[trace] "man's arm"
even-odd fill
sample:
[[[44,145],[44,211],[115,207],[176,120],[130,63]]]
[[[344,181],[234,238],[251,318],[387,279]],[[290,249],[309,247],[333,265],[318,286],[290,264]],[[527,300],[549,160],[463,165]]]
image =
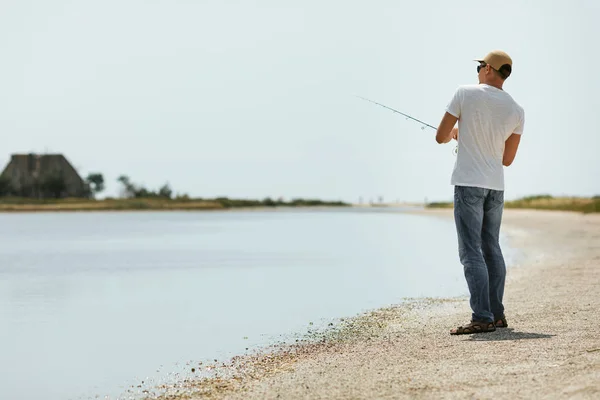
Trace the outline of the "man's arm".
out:
[[[458,118],[447,112],[446,112],[443,117],[437,130],[436,136],[436,140],[438,144],[446,143],[450,142],[455,135],[455,131],[453,129],[458,120]]]
[[[522,135],[514,133],[505,141],[505,147],[503,157],[503,165],[507,167],[511,165],[515,158],[520,141]]]

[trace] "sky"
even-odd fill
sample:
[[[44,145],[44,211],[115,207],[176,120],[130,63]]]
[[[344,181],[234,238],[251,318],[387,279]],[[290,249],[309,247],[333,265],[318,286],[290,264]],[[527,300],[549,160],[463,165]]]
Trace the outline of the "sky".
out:
[[[600,2],[594,0],[561,2],[535,1],[356,1],[116,0],[1,0],[0,5],[0,168],[7,164],[12,153],[63,153],[83,177],[92,172],[102,172],[106,181],[105,197],[119,195],[118,175],[128,175],[132,181],[154,190],[168,182],[175,193],[186,193],[193,197],[278,198],[315,198],[355,202],[383,197],[385,201],[440,201],[452,199],[453,144],[436,144],[435,131],[356,97],[364,96],[437,126],[456,87],[477,82],[476,59],[495,49],[503,49],[513,57],[513,72],[503,88],[525,109],[525,129],[515,162],[505,170],[506,200],[537,194],[588,196],[600,194],[600,98],[600,81],[597,77]]]

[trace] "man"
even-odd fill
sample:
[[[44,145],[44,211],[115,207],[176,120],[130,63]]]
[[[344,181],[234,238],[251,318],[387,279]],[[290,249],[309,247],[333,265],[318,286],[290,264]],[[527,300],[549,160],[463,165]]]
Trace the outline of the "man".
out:
[[[470,305],[472,310],[471,323],[449,331],[452,335],[495,331],[497,327],[507,327],[507,322],[504,313],[503,299],[506,271],[505,264],[499,242],[499,235],[504,202],[504,175],[503,166],[510,166],[515,157],[524,126],[524,111],[502,87],[512,71],[512,59],[504,51],[492,51],[480,60],[477,68],[479,84],[460,86],[449,103],[437,131],[436,138],[437,143],[446,143],[454,139],[458,141],[458,152],[451,180],[454,190],[454,214],[458,238],[459,255],[470,293]],[[458,128],[454,127],[458,120]]]

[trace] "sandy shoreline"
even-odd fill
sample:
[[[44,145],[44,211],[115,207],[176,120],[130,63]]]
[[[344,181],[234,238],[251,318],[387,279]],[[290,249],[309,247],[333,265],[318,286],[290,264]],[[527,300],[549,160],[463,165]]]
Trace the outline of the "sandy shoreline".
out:
[[[600,215],[549,211],[505,210],[503,231],[508,237],[510,246],[521,250],[524,255],[517,265],[509,265],[505,301],[509,327],[485,334],[454,336],[448,334],[449,329],[468,322],[470,315],[467,298],[440,300],[421,299],[356,317],[334,332],[298,346],[283,346],[261,354],[240,356],[221,369],[230,377],[185,383],[169,391],[168,399],[270,399],[329,398],[344,399],[397,398],[488,398],[500,396],[514,398],[600,398],[600,336],[597,325],[600,315]],[[451,218],[452,210],[418,210],[423,215]]]

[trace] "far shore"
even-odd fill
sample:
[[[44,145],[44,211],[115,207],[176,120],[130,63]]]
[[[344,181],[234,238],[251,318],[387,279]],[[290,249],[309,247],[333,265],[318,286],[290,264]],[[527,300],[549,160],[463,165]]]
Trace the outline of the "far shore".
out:
[[[65,212],[88,211],[140,211],[181,210],[222,210],[227,209],[218,203],[206,202],[179,202],[175,201],[171,202],[136,201],[112,200],[101,200],[97,201],[90,201],[78,202],[74,201],[68,202],[42,203],[37,204],[33,203],[17,204],[0,204],[0,212]]]
[[[287,202],[269,200],[265,201],[251,200],[220,199],[200,200],[191,199],[187,200],[147,198],[131,199],[108,199],[96,200],[74,199],[57,199],[42,200],[12,199],[4,201],[0,199],[0,212],[75,212],[98,211],[216,211],[239,210],[263,210],[281,208],[300,208],[347,207],[352,205],[346,203],[315,200],[299,200]]]
[[[562,211],[574,211],[586,213],[596,213],[600,212],[600,196],[588,197],[555,197],[548,195],[537,195],[535,196],[529,196],[514,200],[506,200],[504,206],[507,209],[530,209],[539,210]],[[427,204],[427,208],[453,208],[453,202],[434,202]]]
[[[268,199],[262,200],[253,200],[220,198],[214,199],[180,199],[142,198],[127,198],[92,200],[71,198],[65,199],[48,199],[42,200],[28,199],[0,198],[0,213],[21,212],[44,212],[129,211],[231,211],[266,210],[304,208],[316,209],[320,208],[345,207],[365,209],[372,208],[408,208],[431,209],[453,209],[453,202],[420,203],[416,202],[382,203],[347,203],[336,201],[306,200],[300,199],[287,202]],[[531,209],[553,211],[570,211],[582,213],[600,213],[600,197],[596,196],[592,198],[576,197],[565,197],[555,198],[548,196],[532,196],[521,199],[505,201],[505,209]]]

